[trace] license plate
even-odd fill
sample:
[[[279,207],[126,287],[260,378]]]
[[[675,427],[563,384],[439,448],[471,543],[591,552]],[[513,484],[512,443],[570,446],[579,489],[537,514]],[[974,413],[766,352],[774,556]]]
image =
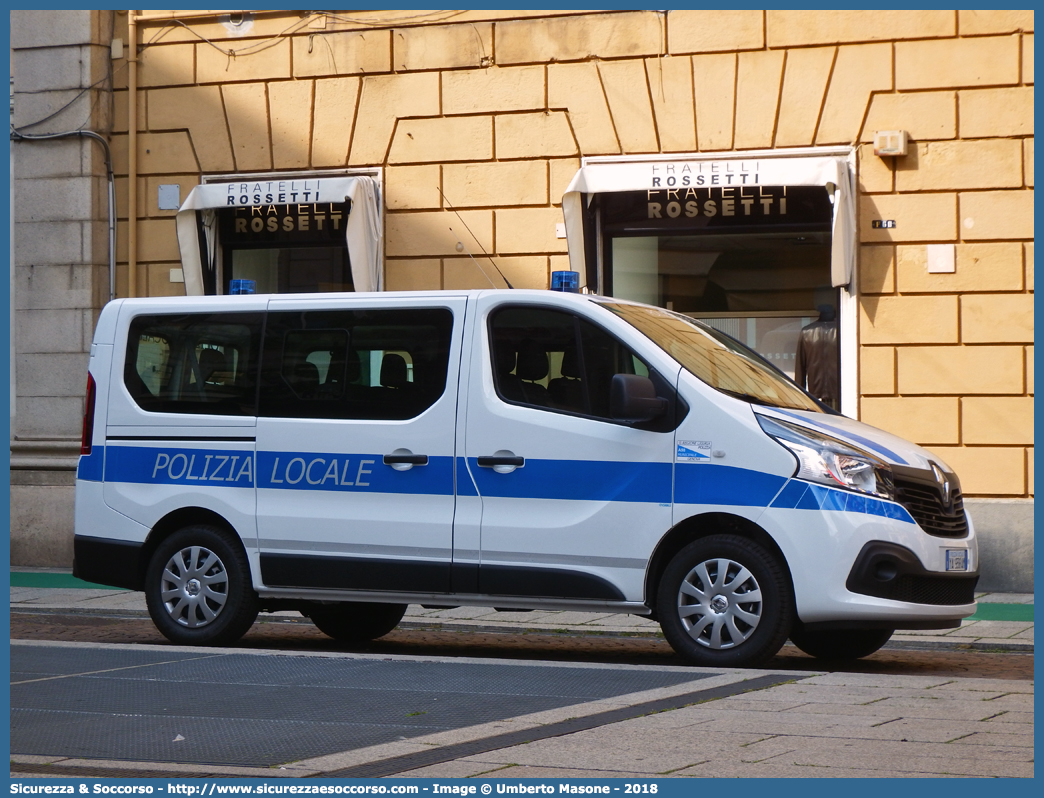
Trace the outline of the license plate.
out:
[[[948,549],[946,552],[946,571],[968,571],[968,551],[965,549]]]

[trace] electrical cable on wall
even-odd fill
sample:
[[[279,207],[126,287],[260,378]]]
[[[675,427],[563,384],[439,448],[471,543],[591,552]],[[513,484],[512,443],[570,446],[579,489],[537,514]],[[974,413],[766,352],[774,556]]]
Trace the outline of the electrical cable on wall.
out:
[[[147,41],[138,46],[138,53],[156,44],[179,26],[231,59],[241,56],[256,54],[275,46],[282,40],[298,32],[318,19],[370,27],[383,27],[445,21],[466,13],[462,10],[442,10],[395,18],[364,19],[326,12],[308,12],[276,35],[238,49],[221,47],[180,20],[169,20]],[[110,60],[106,75],[81,91],[58,109],[42,118],[15,128],[12,123],[10,136],[13,141],[36,141],[75,137],[92,138],[100,142],[105,151],[109,201],[109,299],[115,298],[116,213],[114,173],[109,143],[103,135],[85,128],[98,101],[94,100],[82,125],[76,129],[50,134],[34,134],[26,132],[59,116],[92,90],[108,84],[108,93],[113,103],[114,76],[129,66],[129,60],[114,70]],[[495,262],[485,254],[509,287],[512,287]],[[110,21],[110,41],[115,31],[115,13]],[[323,35],[344,31],[316,31],[311,35]]]
[[[108,95],[112,104],[113,96],[114,78],[118,71],[126,67],[126,63],[114,71],[110,60],[107,64],[106,75],[81,91],[55,111],[40,119],[15,127],[13,120],[10,126],[10,140],[15,141],[41,141],[75,137],[92,139],[100,143],[104,149],[107,182],[109,273],[109,300],[115,299],[116,220],[115,180],[110,146],[107,138],[98,132],[85,129],[98,102],[97,96],[88,108],[87,117],[77,129],[47,134],[35,134],[24,132],[30,128],[36,127],[57,117],[71,107],[88,92],[108,82]],[[110,19],[109,39],[112,40],[115,30],[115,14],[111,14]],[[18,92],[22,94],[50,93],[43,91],[38,92]],[[12,117],[14,94],[12,90]]]
[[[142,50],[157,44],[169,33],[177,27],[183,28],[201,41],[207,44],[233,60],[239,56],[257,54],[277,45],[282,39],[297,32],[319,19],[371,27],[384,27],[446,21],[467,12],[462,10],[456,11],[446,10],[392,19],[377,19],[371,20],[344,16],[328,12],[306,12],[304,16],[277,34],[268,38],[238,49],[223,48],[198,32],[189,24],[179,20],[170,20],[164,25],[146,42],[141,46]],[[316,31],[311,35],[326,35],[345,31]]]
[[[107,90],[111,103],[114,86],[114,77],[121,70],[127,67],[126,63],[116,70],[112,68],[111,59],[107,63],[106,75],[82,90],[66,103],[50,114],[38,120],[20,125],[16,128],[12,122],[11,127],[13,132],[20,132],[30,128],[38,126],[58,116],[77,102],[83,95],[107,82],[108,84]],[[87,118],[75,130],[81,130],[85,128],[97,103],[96,97],[88,110]],[[19,91],[18,94],[49,94],[53,92],[48,88],[36,91]],[[109,40],[112,40],[115,30],[115,14],[111,14],[110,21]],[[13,115],[13,96],[14,92],[12,87],[12,117]]]

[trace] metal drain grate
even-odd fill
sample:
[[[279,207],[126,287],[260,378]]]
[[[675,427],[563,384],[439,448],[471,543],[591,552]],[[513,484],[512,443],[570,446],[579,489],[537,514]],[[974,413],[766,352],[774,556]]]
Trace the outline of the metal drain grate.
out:
[[[525,665],[255,655],[69,648],[17,645],[11,648],[11,752],[95,759],[257,766],[265,767],[616,696],[695,681],[715,674],[630,668],[548,667]]]
[[[377,778],[405,773],[416,769],[543,739],[570,734],[646,715],[771,687],[791,681],[793,676],[782,674],[768,674],[745,681],[648,702],[518,731],[365,763],[344,769],[316,774],[320,778]],[[243,777],[200,770],[189,774],[184,771],[151,769],[98,767],[79,765],[65,765],[12,763],[11,772],[60,777],[131,778],[187,777],[198,778],[241,778]]]

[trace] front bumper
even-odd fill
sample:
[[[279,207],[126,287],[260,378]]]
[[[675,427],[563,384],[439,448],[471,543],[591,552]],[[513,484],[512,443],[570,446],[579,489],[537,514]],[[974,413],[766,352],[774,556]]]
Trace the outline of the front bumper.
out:
[[[786,558],[792,575],[798,617],[802,623],[847,626],[876,625],[893,628],[949,628],[975,612],[974,589],[979,569],[976,533],[969,517],[967,535],[960,538],[944,538],[927,534],[898,504],[892,517],[867,512],[858,502],[843,502],[844,496],[831,496],[829,502],[820,502],[818,510],[797,506],[768,508],[757,521],[774,538]],[[968,571],[955,574],[946,570],[947,550],[966,549]],[[890,557],[895,574],[876,567]]]

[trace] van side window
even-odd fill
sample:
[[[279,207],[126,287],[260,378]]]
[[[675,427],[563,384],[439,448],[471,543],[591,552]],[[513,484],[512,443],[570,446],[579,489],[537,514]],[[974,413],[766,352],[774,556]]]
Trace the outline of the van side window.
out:
[[[509,402],[539,407],[549,410],[610,419],[610,389],[613,376],[618,373],[650,376],[648,366],[617,339],[592,323],[567,312],[543,308],[509,306],[496,311],[489,323],[495,383],[499,397]]]
[[[123,383],[141,409],[152,412],[229,415],[254,415],[262,321],[262,313],[230,313],[226,314],[158,315],[135,317],[130,325]]]
[[[408,309],[281,311],[268,314],[262,370],[259,414],[266,417],[301,418],[402,420],[416,417],[433,405],[445,393],[453,322],[452,312],[443,308]]]

